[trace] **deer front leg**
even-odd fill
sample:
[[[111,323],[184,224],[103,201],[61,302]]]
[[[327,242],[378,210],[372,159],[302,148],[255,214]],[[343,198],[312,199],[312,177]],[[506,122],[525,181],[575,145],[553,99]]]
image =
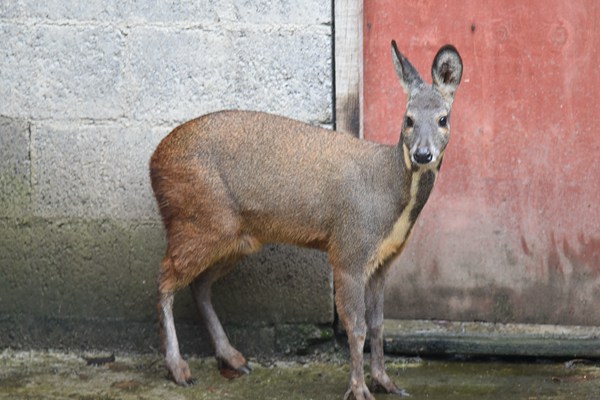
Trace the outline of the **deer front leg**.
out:
[[[388,375],[385,369],[385,364],[383,342],[383,321],[384,289],[385,277],[389,268],[389,263],[380,267],[370,278],[367,285],[365,294],[366,312],[366,317],[370,338],[371,359],[372,387],[373,391],[389,393],[404,396],[410,396],[407,392],[400,388],[398,388]]]
[[[351,358],[351,368],[350,387],[343,399],[348,399],[353,398],[357,400],[374,400],[365,383],[363,367],[363,351],[366,334],[365,309],[364,297],[365,293],[365,285],[362,272],[353,274],[336,268],[334,271],[334,282],[336,290],[336,304],[339,315],[347,333]]]

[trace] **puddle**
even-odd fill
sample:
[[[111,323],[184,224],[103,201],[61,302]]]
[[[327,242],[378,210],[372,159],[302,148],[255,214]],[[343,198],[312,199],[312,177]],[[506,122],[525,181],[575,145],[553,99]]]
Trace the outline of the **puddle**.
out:
[[[600,393],[600,367],[588,365],[577,365],[570,368],[561,362],[543,363],[467,362],[423,361],[420,369],[402,370],[392,364],[390,371],[399,383],[405,383],[406,387],[415,398],[438,399],[450,400],[455,399],[524,399],[528,400],[549,399],[597,399]]]

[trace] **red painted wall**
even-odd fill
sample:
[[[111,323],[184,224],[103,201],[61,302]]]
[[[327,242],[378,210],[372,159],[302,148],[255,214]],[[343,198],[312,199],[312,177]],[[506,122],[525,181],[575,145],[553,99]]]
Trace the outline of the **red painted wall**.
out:
[[[394,269],[386,291],[386,316],[394,318],[431,318],[574,324],[600,324],[600,2],[595,0],[528,0],[412,1],[382,0],[365,2],[364,48],[365,110],[365,139],[389,143],[397,143],[406,100],[389,58],[392,37],[429,83],[431,63],[438,48],[449,42],[457,47],[464,61],[463,79],[455,100],[451,122],[451,139],[434,193],[425,208],[407,249]]]

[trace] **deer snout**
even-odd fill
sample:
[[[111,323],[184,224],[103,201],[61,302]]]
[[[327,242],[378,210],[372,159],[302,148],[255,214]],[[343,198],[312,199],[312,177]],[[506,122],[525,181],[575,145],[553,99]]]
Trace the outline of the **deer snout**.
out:
[[[429,149],[428,147],[418,147],[415,151],[413,155],[414,161],[415,161],[419,164],[425,164],[430,163],[433,159],[433,155]]]

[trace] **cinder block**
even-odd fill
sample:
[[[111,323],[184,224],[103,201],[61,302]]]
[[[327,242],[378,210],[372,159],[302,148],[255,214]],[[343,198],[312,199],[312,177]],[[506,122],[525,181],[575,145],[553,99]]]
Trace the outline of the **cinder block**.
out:
[[[326,343],[332,343],[335,337],[333,324],[329,324],[319,326],[311,324],[278,325],[276,329],[275,336],[276,344],[275,348],[277,353],[294,354],[308,354],[312,348],[318,347]]]
[[[330,35],[304,32],[255,32],[209,31],[193,30],[175,31],[160,29],[139,28],[130,32],[131,48],[132,87],[139,89],[133,95],[133,115],[134,119],[176,124],[211,111],[229,108],[254,109],[282,114],[302,120],[326,123],[331,121],[332,100],[331,49],[331,39]]]
[[[31,301],[33,292],[29,290],[29,282],[32,277],[33,272],[30,266],[29,250],[31,247],[31,237],[30,224],[12,219],[0,218],[0,315],[15,314],[28,311],[28,303]]]
[[[19,223],[9,220],[0,220],[0,247],[4,250],[0,260],[2,267],[0,314],[79,318],[120,318],[126,311],[122,299],[128,296],[124,283],[129,281],[127,229],[107,221],[52,221],[39,219]]]
[[[215,308],[225,322],[233,324],[249,323],[257,320],[267,324],[322,323],[331,323],[333,319],[333,278],[325,253],[314,250],[301,249],[297,247],[284,245],[268,245],[260,252],[241,261],[234,272],[215,285],[213,292]]]
[[[332,20],[332,2],[316,0],[299,1],[291,0],[278,0],[274,1],[266,0],[230,0],[221,4],[227,4],[233,11],[233,20],[243,22],[252,21],[259,24],[282,25],[291,24],[306,25],[306,26],[315,24],[330,25]]]
[[[30,177],[30,158],[29,153],[30,145],[29,124],[26,120],[14,119],[0,116],[0,218],[5,217],[9,217],[13,218],[22,216],[29,212],[30,206],[30,194],[31,190]]]
[[[0,115],[13,116],[20,116],[27,119],[31,106],[30,92],[31,94],[30,81],[33,76],[34,67],[30,63],[31,59],[27,55],[31,50],[32,37],[31,31],[21,25],[2,22],[0,24],[0,39],[2,42],[2,47],[0,47],[0,98],[4,100],[0,102]],[[0,6],[5,7],[7,2],[1,2]]]
[[[33,207],[36,215],[48,218],[103,218],[126,219],[158,219],[158,213],[151,189],[148,168],[149,159],[159,141],[168,133],[168,129],[153,128],[137,125],[128,127],[117,124],[96,125],[52,124],[39,123],[33,127],[32,154]]]
[[[105,22],[118,20],[120,16],[118,10],[120,2],[116,0],[111,0],[80,2],[76,1],[49,0],[41,2],[34,0],[20,0],[18,1],[4,1],[0,3],[0,17],[13,19],[28,18],[42,19],[51,21],[62,20],[97,21],[101,21]]]
[[[223,1],[209,0],[202,0],[183,2],[162,2],[142,0],[123,1],[111,0],[84,2],[53,0],[41,2],[37,0],[20,0],[0,2],[0,18],[30,18],[45,19],[50,21],[65,20],[138,23],[152,24],[159,23],[169,23],[220,24],[233,22],[272,25],[284,25],[289,24],[308,25],[331,24],[331,2],[315,0],[296,1],[290,0],[227,0]]]
[[[124,84],[125,40],[117,28],[105,26],[76,26],[34,25],[3,23],[0,27],[0,36],[2,43],[0,62],[0,69],[2,76],[0,80],[0,98],[11,100],[0,102],[0,115],[8,115],[36,119],[51,119],[84,118],[97,119],[116,118],[122,116],[126,109],[127,89]]]
[[[128,281],[124,283],[128,294],[123,300],[126,304],[124,317],[131,320],[150,321],[157,318],[157,311],[156,306],[158,299],[158,278],[160,263],[165,254],[166,246],[165,233],[161,222],[157,221],[135,224],[130,227],[129,253],[129,274]]]
[[[150,2],[142,0],[123,2],[121,7],[122,15],[128,19],[140,19],[149,23],[158,22],[166,23],[171,22],[179,23],[184,22],[201,24],[250,23],[261,25],[275,25],[298,24],[302,25],[325,24],[331,24],[331,3],[317,0],[300,1],[288,0],[277,0],[273,1],[265,0],[227,0],[223,1],[207,0],[192,2]]]

